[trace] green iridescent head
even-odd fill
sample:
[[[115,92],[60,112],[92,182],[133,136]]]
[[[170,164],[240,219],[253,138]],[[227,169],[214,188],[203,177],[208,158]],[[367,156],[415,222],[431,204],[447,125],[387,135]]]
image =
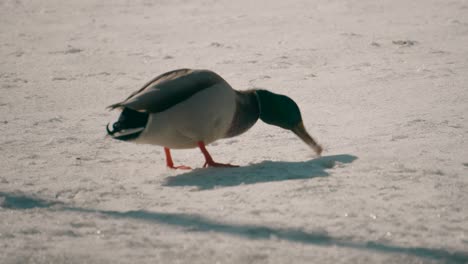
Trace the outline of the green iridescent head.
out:
[[[278,126],[285,129],[292,129],[303,121],[301,115],[299,108],[295,102],[290,98],[284,95],[277,94],[270,92],[266,90],[257,90],[256,92],[258,97],[260,109],[260,119],[266,123],[273,125]]]
[[[277,94],[264,90],[256,90],[256,92],[259,104],[260,114],[259,116],[262,121],[268,124],[273,125],[290,130],[293,132],[307,144],[312,147],[319,156],[322,151],[322,149],[307,132],[303,124],[300,110],[297,104],[290,98],[284,95]]]

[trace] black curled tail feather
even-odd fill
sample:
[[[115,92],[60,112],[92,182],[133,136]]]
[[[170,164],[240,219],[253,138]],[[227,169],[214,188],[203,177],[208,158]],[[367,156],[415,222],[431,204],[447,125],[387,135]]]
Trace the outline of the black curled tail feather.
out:
[[[133,110],[129,108],[123,108],[122,112],[119,117],[118,121],[112,124],[112,129],[108,129],[110,124],[107,124],[106,128],[107,134],[115,139],[124,140],[128,140],[137,138],[141,133],[146,126],[149,118],[149,114],[145,112],[141,112]]]
[[[109,122],[106,126],[106,128],[108,135],[113,136],[111,135],[115,134],[116,131],[114,129],[113,131],[109,130],[109,124],[110,124]]]
[[[147,123],[149,115],[149,114],[145,112],[141,112],[128,108],[124,108],[118,120],[118,122],[114,123],[113,128],[116,129],[123,129],[132,128],[145,127]]]

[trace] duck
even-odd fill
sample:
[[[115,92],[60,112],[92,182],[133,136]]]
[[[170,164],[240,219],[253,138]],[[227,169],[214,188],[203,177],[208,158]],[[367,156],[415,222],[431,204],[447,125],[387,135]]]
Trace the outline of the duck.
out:
[[[235,90],[219,75],[211,70],[183,68],[167,72],[152,79],[124,100],[106,107],[110,110],[121,109],[120,115],[109,129],[110,122],[106,126],[107,134],[114,139],[141,144],[161,145],[164,149],[167,167],[173,169],[192,169],[183,165],[175,166],[172,158],[171,149],[182,149],[199,148],[205,159],[204,167],[239,167],[235,165],[215,162],[205,146],[220,139],[235,137],[249,130],[259,119],[268,124],[291,131],[320,156],[323,148],[309,135],[304,125],[299,107],[290,97],[263,89]]]

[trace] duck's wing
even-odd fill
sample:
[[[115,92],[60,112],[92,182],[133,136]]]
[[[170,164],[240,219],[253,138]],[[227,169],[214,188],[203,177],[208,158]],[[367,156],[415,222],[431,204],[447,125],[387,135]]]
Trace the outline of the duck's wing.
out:
[[[165,73],[156,77],[146,84],[140,89],[130,95],[128,98],[121,102],[109,106],[108,108],[111,109],[126,107],[138,111],[153,113],[161,112],[189,98],[196,93],[214,85],[220,83],[225,82],[225,80],[217,74],[208,70],[179,69]]]

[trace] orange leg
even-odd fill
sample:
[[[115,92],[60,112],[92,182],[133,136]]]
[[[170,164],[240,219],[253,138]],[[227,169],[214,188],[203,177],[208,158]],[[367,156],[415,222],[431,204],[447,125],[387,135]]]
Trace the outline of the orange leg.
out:
[[[178,169],[189,170],[192,168],[184,165],[178,166],[174,166],[171,154],[170,149],[166,147],[164,147],[165,154],[166,158],[166,163],[167,167],[171,168],[172,169]]]
[[[205,158],[205,163],[203,167],[240,167],[236,165],[218,163],[213,160],[211,156],[208,152],[206,148],[204,143],[201,140],[200,142],[199,140],[198,145]]]

